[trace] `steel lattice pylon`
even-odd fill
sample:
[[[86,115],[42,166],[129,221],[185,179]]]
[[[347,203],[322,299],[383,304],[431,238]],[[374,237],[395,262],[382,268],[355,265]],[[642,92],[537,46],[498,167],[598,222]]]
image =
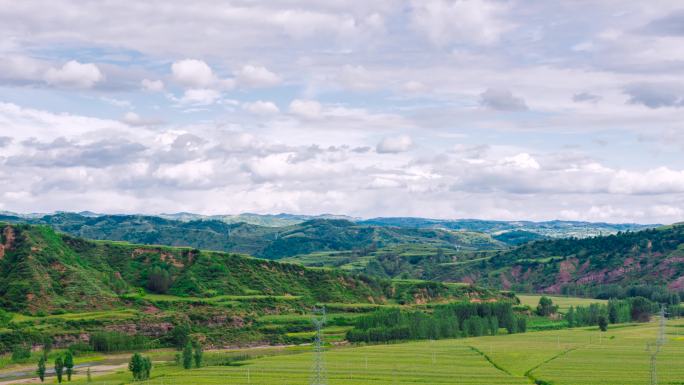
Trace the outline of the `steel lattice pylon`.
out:
[[[323,354],[324,352],[322,345],[322,329],[326,321],[326,315],[325,306],[319,307],[314,307],[313,312],[313,323],[316,329],[315,339],[313,344],[314,354],[310,385],[327,385],[327,378]]]
[[[657,370],[657,356],[661,349],[662,345],[664,345],[666,341],[665,334],[666,320],[666,316],[665,307],[661,305],[661,309],[659,313],[659,330],[658,337],[655,344],[647,343],[647,350],[650,354],[650,385],[658,385]]]

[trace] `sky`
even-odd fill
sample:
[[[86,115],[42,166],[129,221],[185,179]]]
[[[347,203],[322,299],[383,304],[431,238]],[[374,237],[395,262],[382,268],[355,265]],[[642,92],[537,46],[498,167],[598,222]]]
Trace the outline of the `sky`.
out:
[[[269,213],[342,214],[360,217],[403,216],[513,220],[574,220],[652,223],[684,221],[684,3],[676,0],[373,0],[190,1],[152,0],[143,2],[0,0],[0,210],[23,212],[81,211],[158,214],[184,211],[205,214]]]

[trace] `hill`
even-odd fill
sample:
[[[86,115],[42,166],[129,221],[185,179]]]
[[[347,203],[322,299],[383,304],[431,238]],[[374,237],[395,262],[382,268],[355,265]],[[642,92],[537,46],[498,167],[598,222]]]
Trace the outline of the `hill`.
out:
[[[60,310],[88,310],[121,306],[126,299],[125,294],[142,290],[161,292],[177,296],[213,297],[225,295],[240,296],[258,295],[299,297],[310,301],[383,303],[389,300],[411,301],[420,297],[421,301],[463,295],[471,289],[462,286],[458,288],[436,283],[398,283],[331,270],[309,269],[300,266],[252,258],[237,254],[203,251],[198,249],[135,245],[116,242],[96,242],[57,233],[47,226],[1,224],[2,234],[0,238],[0,305],[6,309],[33,313]]]
[[[324,251],[360,250],[399,244],[416,244],[437,245],[441,247],[471,250],[504,248],[508,245],[486,234],[426,228],[418,229],[362,225],[343,219],[315,219],[293,225],[278,227],[261,226],[244,223],[228,223],[218,220],[202,220],[182,221],[150,216],[128,216],[120,215],[88,216],[72,213],[59,213],[38,218],[0,217],[4,221],[49,225],[55,229],[72,235],[91,239],[125,241],[133,243],[191,247],[212,250],[244,253],[264,258],[273,259]]]
[[[581,238],[593,236],[614,234],[618,232],[633,231],[654,227],[657,225],[627,224],[617,224],[594,222],[570,221],[563,221],[557,220],[540,222],[526,221],[502,221],[471,219],[446,220],[409,217],[392,217],[388,218],[375,218],[361,221],[358,223],[379,226],[414,228],[433,228],[477,232],[495,235],[501,235],[511,232],[517,233],[522,232],[535,234],[536,239],[543,238],[561,238],[574,237]]]
[[[613,235],[578,239],[574,238],[553,240],[545,240],[529,243],[509,251],[497,252],[492,256],[474,263],[445,266],[434,278],[479,283],[502,288],[509,288],[525,291],[539,291],[553,293],[569,292],[590,288],[604,288],[608,285],[615,284],[623,287],[633,285],[665,285],[674,290],[684,290],[684,225],[680,224],[635,232],[625,232]]]

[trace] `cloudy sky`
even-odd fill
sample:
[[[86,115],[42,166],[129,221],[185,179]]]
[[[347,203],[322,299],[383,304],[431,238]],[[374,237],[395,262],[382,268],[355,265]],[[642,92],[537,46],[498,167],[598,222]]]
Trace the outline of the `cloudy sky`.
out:
[[[416,216],[446,218],[557,219],[623,222],[666,223],[684,220],[684,4],[677,0],[416,0],[148,1],[144,2],[0,0],[0,211],[37,212],[90,210],[111,213],[153,213],[187,211],[207,214],[258,213],[333,213],[357,216]]]

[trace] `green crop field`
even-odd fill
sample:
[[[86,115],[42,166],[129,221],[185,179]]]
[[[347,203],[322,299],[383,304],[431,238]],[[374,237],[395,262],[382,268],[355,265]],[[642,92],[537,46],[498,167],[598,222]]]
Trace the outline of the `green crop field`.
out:
[[[573,297],[555,296],[546,295],[551,298],[554,304],[559,306],[559,311],[564,312],[571,306],[587,306],[593,303],[607,303],[607,301],[598,299]],[[533,308],[535,308],[539,302],[541,295],[528,295],[516,294],[520,300],[523,305],[527,305]]]
[[[640,385],[649,383],[649,356],[646,350],[646,344],[655,340],[658,328],[658,323],[613,325],[607,333],[600,333],[595,327],[568,329],[452,340],[427,341],[385,345],[333,348],[324,354],[329,385],[452,384],[482,384],[495,385],[530,384],[540,380],[557,385]],[[243,385],[304,384],[308,382],[313,358],[311,353],[300,353],[304,350],[300,347],[288,354],[286,349],[279,354],[233,363],[227,366],[209,366],[199,369],[183,370],[176,366],[162,363],[156,365],[151,380],[141,383],[145,385],[163,385],[210,384]],[[681,384],[684,377],[684,320],[672,320],[668,322],[667,341],[658,357],[658,376],[661,384]],[[130,382],[130,373],[123,372],[95,378],[95,384],[117,384]],[[76,383],[83,382],[82,376]]]

